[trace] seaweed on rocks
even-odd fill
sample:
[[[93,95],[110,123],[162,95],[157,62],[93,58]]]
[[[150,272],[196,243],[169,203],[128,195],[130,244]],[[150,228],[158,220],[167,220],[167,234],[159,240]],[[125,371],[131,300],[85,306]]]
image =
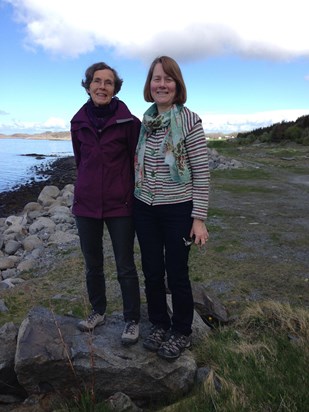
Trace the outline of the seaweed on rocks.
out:
[[[74,184],[76,179],[76,167],[74,157],[70,156],[56,159],[56,160],[48,164],[48,167],[44,166],[36,169],[36,175],[44,177],[44,180],[39,181],[33,180],[25,184],[19,185],[8,191],[2,192],[0,194],[0,218],[21,213],[26,204],[33,201],[35,202],[43,188],[48,185],[54,185],[61,189],[68,184]]]

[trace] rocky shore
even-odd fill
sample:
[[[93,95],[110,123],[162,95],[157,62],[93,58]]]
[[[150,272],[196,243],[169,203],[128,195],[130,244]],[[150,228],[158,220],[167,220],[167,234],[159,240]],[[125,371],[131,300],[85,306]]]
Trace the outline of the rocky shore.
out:
[[[37,175],[42,175],[47,176],[47,179],[43,181],[34,181],[27,184],[18,186],[10,191],[0,192],[0,218],[21,213],[25,205],[30,202],[36,201],[40,193],[46,185],[54,185],[61,188],[68,184],[74,184],[76,177],[76,169],[74,157],[70,157],[60,158],[51,163],[48,169],[39,169],[36,171]]]

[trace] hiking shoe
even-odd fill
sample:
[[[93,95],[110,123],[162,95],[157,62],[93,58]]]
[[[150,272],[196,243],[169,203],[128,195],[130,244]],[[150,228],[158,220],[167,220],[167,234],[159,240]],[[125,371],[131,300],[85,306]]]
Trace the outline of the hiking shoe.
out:
[[[156,326],[152,326],[151,330],[148,336],[144,341],[142,346],[148,350],[155,352],[159,349],[162,343],[164,342],[165,338],[166,331],[162,328]]]
[[[126,322],[124,330],[121,337],[122,344],[127,345],[135,344],[138,340],[139,336],[139,325],[133,320],[131,321]]]
[[[95,311],[92,311],[90,315],[88,316],[86,320],[80,321],[77,326],[80,331],[91,331],[97,326],[101,325],[105,323],[105,314],[102,314],[102,315]]]
[[[191,336],[186,336],[175,332],[170,335],[170,337],[162,344],[157,353],[161,358],[171,361],[177,359],[186,348],[190,348],[191,346]]]

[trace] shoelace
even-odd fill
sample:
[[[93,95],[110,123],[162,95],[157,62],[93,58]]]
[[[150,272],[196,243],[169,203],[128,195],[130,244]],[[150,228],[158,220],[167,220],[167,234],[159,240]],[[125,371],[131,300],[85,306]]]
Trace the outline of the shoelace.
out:
[[[163,337],[165,332],[163,330],[159,329],[155,329],[150,335],[149,338],[156,340],[160,339],[160,341]]]
[[[182,346],[182,338],[180,337],[178,338],[173,335],[164,343],[165,348],[169,350],[179,349],[180,346]]]
[[[126,327],[125,333],[127,334],[131,334],[131,335],[135,334],[136,324],[133,322],[129,323],[128,323]]]
[[[87,321],[91,323],[92,322],[99,316],[100,316],[99,313],[95,312],[93,313],[91,313],[88,317]]]

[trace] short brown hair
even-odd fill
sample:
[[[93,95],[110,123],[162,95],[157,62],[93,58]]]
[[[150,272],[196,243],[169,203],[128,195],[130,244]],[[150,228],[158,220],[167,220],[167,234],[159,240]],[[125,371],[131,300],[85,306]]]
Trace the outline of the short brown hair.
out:
[[[92,82],[94,74],[97,70],[104,70],[106,69],[112,71],[115,79],[115,82],[114,87],[115,85],[114,95],[115,95],[120,91],[123,81],[119,76],[116,70],[112,68],[105,63],[103,62],[98,62],[100,63],[95,63],[86,69],[85,75],[85,79],[81,81],[81,85],[86,89],[87,93],[90,87],[90,83]]]
[[[175,98],[173,103],[180,104],[184,104],[187,99],[187,93],[186,88],[180,67],[176,61],[170,57],[166,56],[160,56],[155,59],[152,63],[148,72],[144,88],[144,97],[145,101],[150,102],[154,102],[154,101],[151,95],[150,84],[155,66],[160,62],[164,71],[168,76],[172,77],[176,84],[176,93]]]

